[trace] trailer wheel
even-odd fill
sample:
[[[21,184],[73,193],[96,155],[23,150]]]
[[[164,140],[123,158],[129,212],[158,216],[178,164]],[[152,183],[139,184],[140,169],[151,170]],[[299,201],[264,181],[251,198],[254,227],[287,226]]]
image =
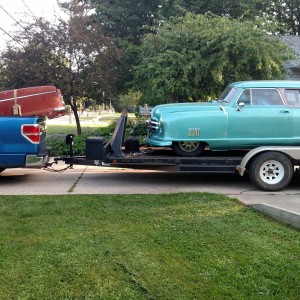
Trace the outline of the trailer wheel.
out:
[[[249,175],[250,179],[255,186],[262,190],[269,191],[276,191],[284,189],[290,182],[292,178],[293,174],[293,166],[290,159],[285,155],[281,153],[277,152],[266,152],[257,156],[251,163],[249,169]]]
[[[205,148],[205,143],[199,142],[193,142],[187,141],[185,142],[173,142],[173,146],[172,147],[175,153],[180,156],[187,157],[200,156],[203,152]]]

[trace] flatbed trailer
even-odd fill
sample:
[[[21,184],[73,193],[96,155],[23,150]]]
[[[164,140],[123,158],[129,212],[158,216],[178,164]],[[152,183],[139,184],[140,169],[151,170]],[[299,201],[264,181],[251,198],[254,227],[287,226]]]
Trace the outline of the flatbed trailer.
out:
[[[242,176],[247,172],[252,183],[261,190],[270,191],[276,191],[281,190],[288,186],[295,172],[299,170],[300,162],[300,146],[264,146],[245,151],[205,151],[205,154],[199,157],[181,157],[175,156],[171,149],[163,148],[140,147],[137,140],[132,139],[126,140],[123,148],[127,116],[123,114],[118,121],[113,135],[109,143],[102,137],[91,137],[86,139],[86,156],[82,157],[73,156],[73,135],[67,135],[66,141],[70,148],[70,156],[58,157],[54,159],[55,162],[62,161],[71,166],[76,165],[89,165],[107,167],[134,168],[135,169],[153,169],[171,171],[183,171],[207,173],[238,173]]]

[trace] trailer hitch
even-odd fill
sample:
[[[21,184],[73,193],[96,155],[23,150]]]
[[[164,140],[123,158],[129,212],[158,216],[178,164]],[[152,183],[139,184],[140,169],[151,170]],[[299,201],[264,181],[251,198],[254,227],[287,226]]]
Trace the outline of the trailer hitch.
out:
[[[73,167],[73,163],[70,163],[67,167],[60,169],[55,169],[53,168],[53,164],[58,164],[58,161],[65,161],[65,158],[63,157],[56,157],[53,162],[45,164],[44,170],[51,172],[62,172],[67,170],[68,169],[72,169]],[[66,137],[66,144],[69,145],[69,157],[72,159],[70,160],[71,162],[74,156],[74,147],[73,149],[74,143],[74,134],[68,134]]]

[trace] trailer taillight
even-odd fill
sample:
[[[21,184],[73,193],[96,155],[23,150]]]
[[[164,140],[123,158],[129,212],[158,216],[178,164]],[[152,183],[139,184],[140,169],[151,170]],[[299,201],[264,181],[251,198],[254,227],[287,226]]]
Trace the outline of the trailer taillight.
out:
[[[31,142],[37,144],[40,142],[40,125],[38,124],[34,124],[30,125],[22,125],[21,128],[21,132],[23,136]]]

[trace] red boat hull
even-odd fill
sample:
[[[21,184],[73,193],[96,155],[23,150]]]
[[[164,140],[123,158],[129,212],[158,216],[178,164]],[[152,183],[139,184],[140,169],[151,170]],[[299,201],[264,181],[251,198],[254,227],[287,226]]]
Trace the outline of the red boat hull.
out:
[[[54,86],[38,86],[34,87],[31,87],[0,92],[0,116],[10,116],[14,115],[31,116],[46,116],[51,119],[64,115],[68,113],[68,109],[66,108],[62,98],[61,91]]]

